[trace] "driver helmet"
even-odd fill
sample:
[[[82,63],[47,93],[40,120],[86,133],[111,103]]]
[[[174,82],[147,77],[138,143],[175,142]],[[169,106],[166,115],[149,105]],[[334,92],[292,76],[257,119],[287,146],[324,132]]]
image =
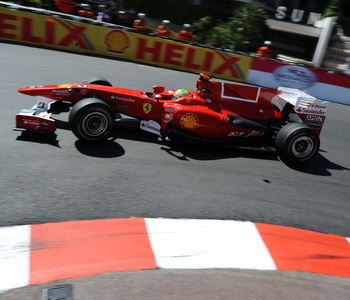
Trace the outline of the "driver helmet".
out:
[[[266,41],[265,40],[264,45],[268,46],[272,46],[272,42],[270,41]]]
[[[167,26],[170,25],[171,22],[168,20],[163,20],[162,22],[162,26],[163,25]]]
[[[188,91],[184,89],[179,89],[173,94],[173,98],[171,99],[177,99],[181,98],[186,97],[189,95]]]

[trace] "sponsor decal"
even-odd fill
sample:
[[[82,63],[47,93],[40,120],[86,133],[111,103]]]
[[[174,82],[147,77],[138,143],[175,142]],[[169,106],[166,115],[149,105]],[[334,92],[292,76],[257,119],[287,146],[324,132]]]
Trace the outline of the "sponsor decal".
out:
[[[49,126],[49,123],[45,122],[34,121],[30,120],[23,120],[23,124],[33,125],[38,126],[40,125]]]
[[[128,106],[118,105],[118,107],[117,105],[118,109],[123,110],[128,110]]]
[[[148,103],[144,103],[143,106],[143,111],[147,114],[151,111],[152,107],[152,104]]]
[[[123,101],[130,102],[135,102],[135,99],[129,98],[120,97],[116,95],[112,95],[111,98],[111,99]]]
[[[239,137],[245,134],[245,132],[231,132],[227,135],[230,137]]]
[[[250,132],[250,133],[245,136],[247,137],[257,137],[262,135],[265,133],[262,131],[254,131]]]
[[[125,55],[128,49],[130,49],[131,45],[130,39],[128,35],[125,31],[117,29],[113,30],[107,31],[103,38],[103,42],[106,48],[107,52],[115,54],[124,55]]]
[[[165,105],[164,110],[162,116],[162,121],[163,123],[167,123],[171,121],[173,119],[173,115],[174,109],[173,107],[166,107]]]
[[[312,87],[317,81],[316,75],[310,70],[306,68],[298,66],[288,65],[284,65],[277,68],[273,73],[275,80],[280,84],[278,85],[286,87],[295,88],[301,90]]]
[[[312,128],[320,128],[322,127],[322,123],[316,122],[305,122],[305,126],[306,125]]]
[[[310,121],[319,122],[323,122],[324,118],[325,117],[313,115],[307,115],[306,120]]]
[[[193,130],[199,125],[199,122],[198,118],[195,114],[191,113],[187,113],[181,118],[180,123],[182,127],[186,129]]]
[[[325,116],[328,105],[323,105],[313,104],[309,103],[308,107],[299,107],[295,110],[297,113],[304,114],[308,114]]]
[[[60,85],[57,87],[62,88],[69,88],[72,86],[69,84],[62,84],[64,85]]]
[[[57,94],[61,94],[66,95],[64,94],[69,94],[67,89],[63,89],[65,90],[52,90],[52,92]]]
[[[147,120],[149,121],[142,120],[140,123],[140,129],[150,132],[155,134],[160,135],[160,125],[156,122],[152,120]]]

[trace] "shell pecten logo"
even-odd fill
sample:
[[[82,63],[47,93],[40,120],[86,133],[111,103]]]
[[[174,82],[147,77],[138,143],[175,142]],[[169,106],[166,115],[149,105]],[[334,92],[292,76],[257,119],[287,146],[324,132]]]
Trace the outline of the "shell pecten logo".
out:
[[[185,114],[181,119],[180,122],[183,128],[190,129],[188,130],[193,130],[199,125],[199,121],[197,116],[196,115],[192,113],[187,113],[189,114]]]
[[[130,48],[131,44],[130,39],[127,33],[122,30],[116,29],[115,30],[111,30],[106,33],[103,40],[106,47],[107,52],[115,54],[118,54],[125,55],[127,50]]]

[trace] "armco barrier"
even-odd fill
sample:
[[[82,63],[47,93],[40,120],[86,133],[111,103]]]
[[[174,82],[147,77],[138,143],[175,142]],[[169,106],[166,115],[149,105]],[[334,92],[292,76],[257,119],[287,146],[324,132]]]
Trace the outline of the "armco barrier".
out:
[[[108,23],[103,23],[70,15],[60,14],[50,11],[14,5],[4,2],[0,2],[0,40],[40,46],[55,49],[97,55],[143,63],[196,73],[202,72],[217,78],[248,83],[273,88],[281,86],[296,88],[305,91],[314,96],[322,99],[350,105],[350,77],[348,76],[279,61],[260,58],[221,50],[208,47],[202,45],[186,43],[153,35],[139,33],[130,28],[123,27]]]

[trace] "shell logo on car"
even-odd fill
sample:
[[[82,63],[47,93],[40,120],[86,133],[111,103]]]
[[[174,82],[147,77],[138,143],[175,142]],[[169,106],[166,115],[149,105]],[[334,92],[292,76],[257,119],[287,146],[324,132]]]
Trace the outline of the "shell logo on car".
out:
[[[188,113],[183,116],[180,121],[182,127],[188,129],[193,130],[199,125],[199,121],[197,116],[196,115],[192,113]]]
[[[117,29],[115,30],[111,30],[107,32],[104,36],[104,37],[103,41],[106,47],[107,52],[109,52],[115,54],[120,54],[125,55],[128,49],[130,49],[131,45],[130,39],[126,32],[125,32],[121,30]]]

